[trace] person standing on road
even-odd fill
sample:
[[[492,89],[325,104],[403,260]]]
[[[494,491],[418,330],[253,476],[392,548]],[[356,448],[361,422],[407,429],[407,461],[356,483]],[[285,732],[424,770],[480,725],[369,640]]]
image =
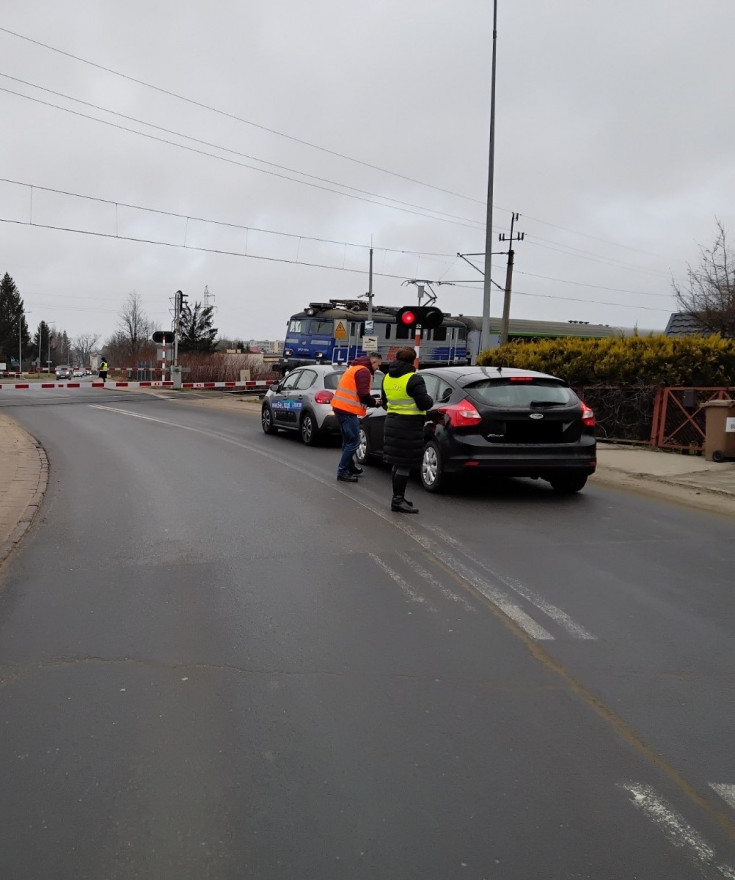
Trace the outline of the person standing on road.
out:
[[[411,469],[420,466],[423,454],[425,414],[433,405],[433,399],[428,395],[423,377],[417,373],[414,364],[416,354],[413,348],[407,347],[399,350],[395,355],[395,359],[390,365],[382,387],[382,404],[388,413],[385,420],[383,455],[385,461],[392,464],[392,491],[391,511],[416,514],[419,510],[404,498]]]
[[[342,437],[342,452],[337,471],[337,480],[356,483],[363,470],[356,465],[353,456],[359,445],[359,419],[365,415],[367,407],[376,407],[378,403],[371,394],[373,373],[382,365],[382,357],[379,352],[371,351],[365,355],[355,358],[342,376],[331,402],[333,409],[338,420]]]
[[[102,381],[106,381],[108,373],[109,364],[104,356],[101,360],[100,367],[98,373],[99,377]]]

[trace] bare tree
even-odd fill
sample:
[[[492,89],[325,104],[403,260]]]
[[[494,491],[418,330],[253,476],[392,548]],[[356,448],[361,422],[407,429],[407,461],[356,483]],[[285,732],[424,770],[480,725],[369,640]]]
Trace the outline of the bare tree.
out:
[[[126,301],[119,314],[120,319],[118,325],[120,334],[125,337],[128,347],[128,354],[134,360],[143,348],[146,348],[152,331],[152,325],[143,310],[141,298],[136,291],[129,293]]]
[[[685,286],[672,281],[676,298],[683,311],[694,319],[704,333],[719,333],[724,337],[735,338],[735,256],[728,251],[725,228],[721,222],[717,220],[717,232],[713,246],[709,248],[700,247],[701,260],[697,269],[688,264],[687,279]]]
[[[99,338],[99,334],[80,334],[73,342],[73,349],[78,358],[78,363],[83,366],[90,364],[91,354]]]

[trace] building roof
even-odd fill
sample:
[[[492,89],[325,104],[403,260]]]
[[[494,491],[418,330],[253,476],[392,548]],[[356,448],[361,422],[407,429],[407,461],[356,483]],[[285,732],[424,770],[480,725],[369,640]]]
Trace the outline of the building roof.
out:
[[[685,336],[706,334],[707,330],[701,324],[695,315],[685,312],[678,312],[671,314],[664,332],[668,336]]]

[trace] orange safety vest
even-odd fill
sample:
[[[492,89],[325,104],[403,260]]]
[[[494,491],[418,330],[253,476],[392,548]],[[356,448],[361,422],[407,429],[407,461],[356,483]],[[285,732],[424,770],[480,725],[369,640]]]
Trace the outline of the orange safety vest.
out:
[[[363,365],[356,365],[348,368],[340,380],[331,402],[334,408],[361,416],[366,415],[366,406],[361,403],[357,392],[356,381],[356,373],[360,370],[369,368]]]

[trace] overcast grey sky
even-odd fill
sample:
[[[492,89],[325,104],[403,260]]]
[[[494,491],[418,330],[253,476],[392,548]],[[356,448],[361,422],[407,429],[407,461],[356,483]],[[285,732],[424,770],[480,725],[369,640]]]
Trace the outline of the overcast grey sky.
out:
[[[0,271],[12,275],[24,299],[30,329],[44,319],[74,335],[114,333],[127,294],[137,292],[149,317],[161,328],[170,326],[170,299],[177,288],[201,302],[207,286],[220,334],[231,338],[282,338],[288,316],[313,301],[358,296],[368,290],[368,247],[374,245],[375,302],[394,306],[416,302],[410,279],[430,279],[445,312],[482,314],[481,274],[454,255],[484,251],[490,106],[492,0],[379,0],[359,5],[341,0],[215,0],[207,4],[182,4],[167,0],[53,0],[6,3],[0,23],[0,103],[2,111],[0,221]],[[735,238],[735,115],[732,107],[734,0],[616,0],[498,0],[494,233],[509,232],[511,212],[520,212],[511,316],[662,329],[675,305],[670,286],[714,239],[717,217]],[[494,257],[493,279],[504,284],[506,256]],[[501,315],[500,291],[492,295],[491,314]]]

